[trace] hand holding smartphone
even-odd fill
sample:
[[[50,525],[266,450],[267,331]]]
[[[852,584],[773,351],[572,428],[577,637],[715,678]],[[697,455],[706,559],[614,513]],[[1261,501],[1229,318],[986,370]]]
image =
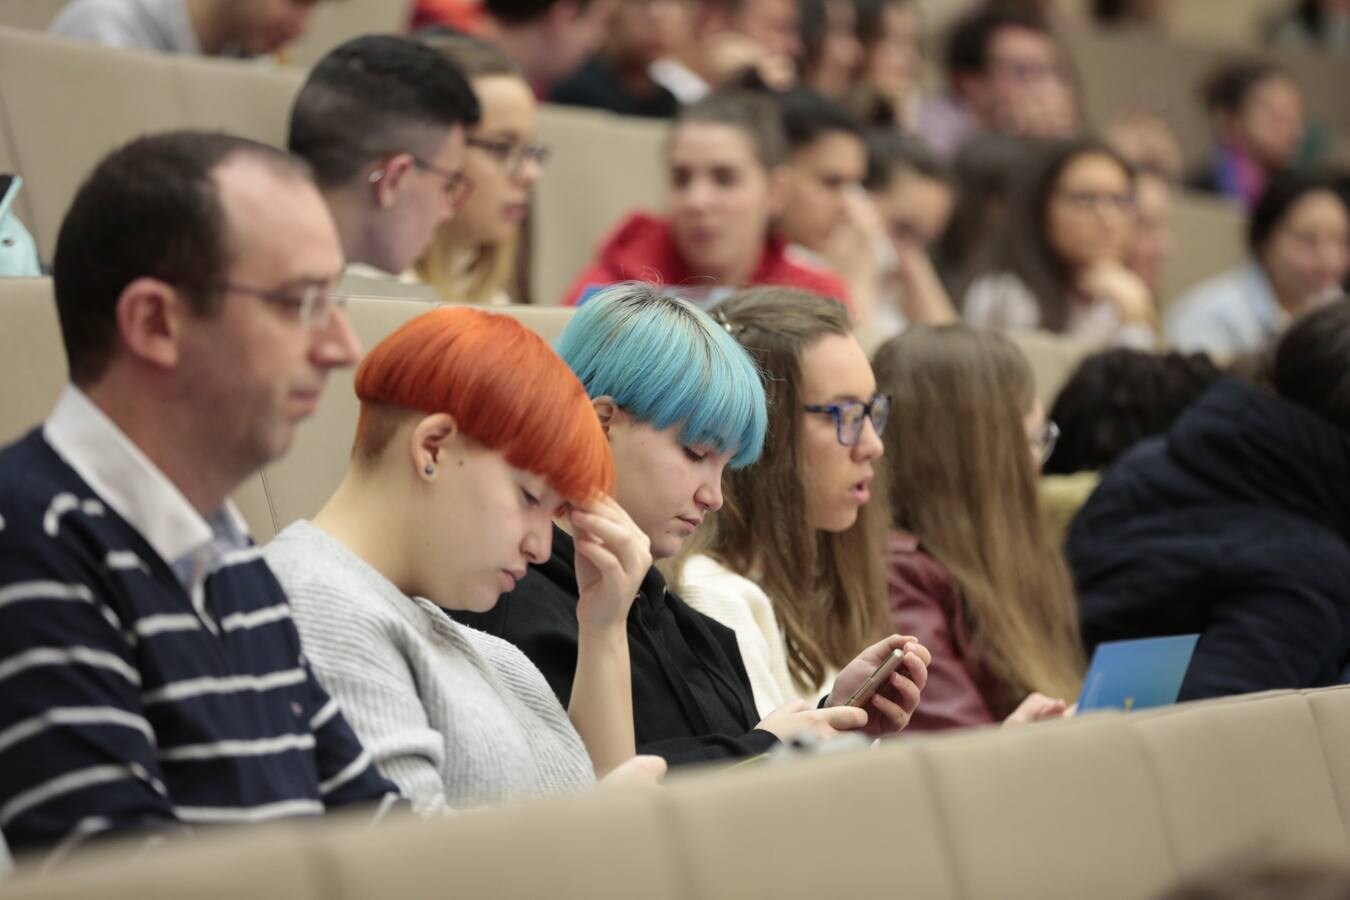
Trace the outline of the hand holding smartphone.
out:
[[[875,693],[888,681],[890,677],[900,666],[904,657],[904,651],[897,649],[892,651],[848,700],[845,705],[862,708],[870,701]]]

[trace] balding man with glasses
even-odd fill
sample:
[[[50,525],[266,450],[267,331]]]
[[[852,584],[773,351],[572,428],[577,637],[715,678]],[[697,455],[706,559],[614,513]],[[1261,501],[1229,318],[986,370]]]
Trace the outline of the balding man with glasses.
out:
[[[14,850],[60,856],[94,837],[140,830],[156,836],[200,827],[320,814],[335,807],[368,802],[379,812],[398,798],[309,668],[284,594],[227,497],[250,475],[288,450],[298,424],[313,411],[330,371],[353,364],[361,349],[331,288],[344,266],[337,232],[305,163],[281,151],[228,135],[181,132],[138,139],[105,158],[80,189],[60,231],[54,261],[54,289],[71,379],[44,425],[0,451],[0,829]]]

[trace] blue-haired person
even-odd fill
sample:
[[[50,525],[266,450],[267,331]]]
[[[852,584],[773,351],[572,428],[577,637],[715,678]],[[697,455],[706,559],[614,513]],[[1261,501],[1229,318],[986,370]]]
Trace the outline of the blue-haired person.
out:
[[[757,368],[737,342],[705,313],[646,284],[624,283],[603,290],[582,306],[559,340],[558,350],[586,388],[612,448],[616,473],[615,498],[649,539],[652,558],[673,557],[706,518],[722,505],[721,474],[755,463],[762,451],[767,423],[765,395]],[[692,609],[670,590],[655,566],[644,577],[627,621],[635,734],[639,752],[660,755],[673,765],[756,755],[801,732],[824,738],[868,726],[869,711],[832,703],[850,696],[892,649],[889,640],[872,645],[842,671],[827,702],[819,709],[795,699],[760,719],[734,632]],[[514,642],[539,667],[564,705],[569,703],[578,652],[577,604],[579,593],[572,538],[560,522],[555,526],[550,559],[535,566],[490,612],[479,614],[454,613],[457,619]],[[874,712],[869,734],[898,732],[917,703],[917,688],[887,713]]]

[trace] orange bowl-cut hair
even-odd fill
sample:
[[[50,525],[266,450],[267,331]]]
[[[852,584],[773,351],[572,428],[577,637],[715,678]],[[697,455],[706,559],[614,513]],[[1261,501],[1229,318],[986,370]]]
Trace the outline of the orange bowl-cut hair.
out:
[[[538,474],[570,502],[583,502],[597,492],[612,492],[614,469],[608,442],[583,386],[565,362],[540,337],[512,317],[467,307],[440,307],[408,321],[369,351],[355,374],[355,391],[362,405],[353,454],[368,461],[378,456],[389,439],[377,423],[380,407],[452,415],[463,434],[491,450],[501,453],[512,467]]]

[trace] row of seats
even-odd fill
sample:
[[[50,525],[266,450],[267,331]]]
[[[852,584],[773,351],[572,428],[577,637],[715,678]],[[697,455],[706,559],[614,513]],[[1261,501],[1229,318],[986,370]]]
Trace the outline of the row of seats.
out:
[[[92,852],[48,875],[19,878],[0,888],[3,900],[85,897],[132,900],[165,893],[197,898],[398,899],[441,895],[504,898],[711,900],[764,896],[788,900],[889,895],[922,898],[1145,898],[1198,871],[1276,857],[1345,859],[1350,840],[1350,687],[1227,698],[1138,713],[1101,713],[1014,729],[983,729],[928,738],[899,738],[874,750],[821,757],[789,766],[764,761],[726,774],[701,773],[672,779],[665,789],[604,790],[430,821],[293,823],[201,837],[178,847],[160,847],[127,866],[121,847]]]
[[[300,427],[290,453],[247,481],[234,497],[260,544],[296,519],[313,516],[342,479],[357,418],[358,404],[352,388],[353,372],[346,370],[333,372],[315,414]],[[16,387],[0,393],[0,445],[7,444],[41,422],[49,412],[67,376],[50,278],[32,279],[0,279],[0,383]],[[349,316],[363,346],[369,348],[410,318],[426,311],[434,297],[428,289],[351,279],[338,288],[349,296]],[[1032,363],[1046,406],[1086,350],[1070,340],[1043,333],[1015,334]],[[513,306],[498,309],[516,317],[552,344],[575,310],[558,306]]]
[[[42,257],[50,259],[60,221],[82,177],[110,149],[143,132],[183,127],[220,128],[278,145],[284,142],[289,107],[304,77],[298,69],[121,51],[0,27],[0,171],[18,171],[27,181],[15,210],[35,236]],[[538,189],[533,218],[532,289],[535,302],[556,303],[608,229],[633,207],[661,208],[665,187],[661,150],[666,132],[664,124],[546,105],[540,115],[540,139],[556,149]],[[1242,257],[1242,218],[1232,207],[1206,197],[1178,196],[1174,222],[1182,251],[1174,258],[1162,296],[1169,298],[1201,279],[1233,264]],[[1127,55],[1113,58],[1122,71],[1147,70]],[[1109,42],[1091,53],[1105,55]]]

